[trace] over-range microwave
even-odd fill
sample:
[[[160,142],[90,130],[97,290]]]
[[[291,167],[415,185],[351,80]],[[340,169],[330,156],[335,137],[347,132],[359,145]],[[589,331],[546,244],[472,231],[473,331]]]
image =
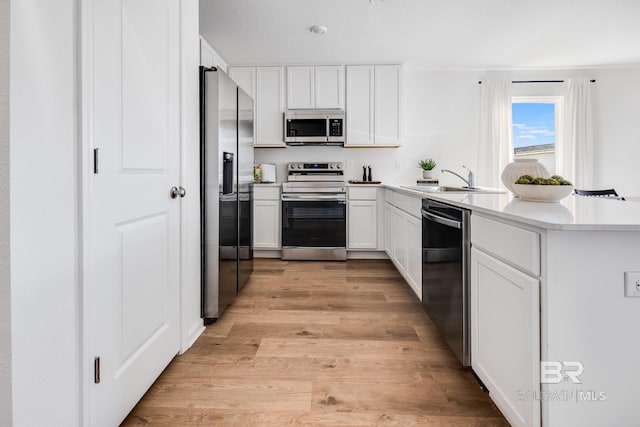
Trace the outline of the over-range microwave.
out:
[[[345,112],[342,110],[289,110],[284,113],[284,140],[287,145],[344,145],[345,139]]]

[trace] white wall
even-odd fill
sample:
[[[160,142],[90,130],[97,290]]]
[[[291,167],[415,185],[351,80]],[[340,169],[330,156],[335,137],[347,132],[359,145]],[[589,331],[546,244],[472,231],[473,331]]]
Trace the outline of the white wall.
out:
[[[78,239],[77,120],[76,15],[79,1],[74,0],[16,0],[11,2],[10,83],[11,98],[10,147],[11,281],[13,421],[16,426],[74,426],[80,424],[79,394],[79,322]]]
[[[286,162],[312,160],[345,162],[347,179],[362,179],[362,165],[371,165],[374,179],[389,183],[413,185],[422,172],[417,165],[420,159],[431,157],[438,162],[437,170],[448,168],[464,174],[463,164],[475,170],[477,166],[477,152],[476,146],[478,123],[477,107],[479,103],[478,73],[474,71],[427,71],[406,69],[404,76],[404,90],[402,102],[403,114],[403,136],[404,146],[399,148],[352,148],[330,147],[291,147],[284,149],[256,149],[256,163],[278,163],[278,180],[286,181]],[[443,175],[440,182],[447,184],[463,184],[460,180],[451,175]]]
[[[0,0],[0,196],[1,200],[0,205],[0,426],[8,426],[12,424],[11,373],[11,327],[10,292],[10,253],[9,249],[10,235],[9,182],[9,30],[9,16],[10,4],[9,0]]]
[[[443,168],[452,169],[464,175],[463,164],[477,171],[479,81],[491,73],[476,71],[432,71],[406,68],[403,97],[404,119],[404,146],[400,148],[383,148],[348,149],[333,147],[292,147],[284,149],[256,149],[256,163],[278,163],[278,180],[286,180],[285,163],[292,161],[318,160],[323,161],[344,161],[347,166],[353,163],[346,171],[347,179],[361,179],[362,164],[372,164],[374,179],[380,179],[384,182],[406,185],[414,184],[420,172],[416,166],[418,159],[432,156],[438,163],[437,171]],[[640,195],[640,170],[636,162],[640,155],[640,120],[636,117],[640,109],[640,67],[624,69],[568,70],[520,70],[500,72],[501,76],[520,80],[557,79],[584,77],[597,79],[593,86],[595,157],[600,167],[594,173],[596,187],[615,187],[621,194]],[[546,84],[518,84],[514,89],[514,94],[537,94],[562,92],[562,85]],[[458,185],[463,182],[451,175],[437,173],[444,185]]]

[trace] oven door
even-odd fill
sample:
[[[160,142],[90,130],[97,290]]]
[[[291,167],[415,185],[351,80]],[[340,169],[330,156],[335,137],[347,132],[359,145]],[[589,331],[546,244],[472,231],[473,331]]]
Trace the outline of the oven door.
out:
[[[346,248],[346,200],[316,199],[308,199],[298,196],[291,199],[282,201],[282,247],[327,248]]]

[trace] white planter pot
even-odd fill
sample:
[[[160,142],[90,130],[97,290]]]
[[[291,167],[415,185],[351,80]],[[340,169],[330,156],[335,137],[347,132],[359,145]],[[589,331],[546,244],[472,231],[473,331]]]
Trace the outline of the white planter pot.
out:
[[[423,170],[422,173],[423,179],[432,179],[433,177],[433,170]]]
[[[547,169],[536,159],[516,159],[506,166],[501,175],[501,179],[506,188],[513,193],[513,188],[512,184],[521,176],[527,174],[536,177],[548,178],[550,175]]]

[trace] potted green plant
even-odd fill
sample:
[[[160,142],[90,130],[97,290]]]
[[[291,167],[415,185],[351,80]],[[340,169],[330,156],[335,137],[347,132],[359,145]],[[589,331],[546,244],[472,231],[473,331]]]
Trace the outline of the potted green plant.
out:
[[[437,163],[431,158],[429,158],[424,160],[420,160],[418,165],[423,171],[423,178],[425,179],[429,179],[433,178],[433,170],[437,165]]]

